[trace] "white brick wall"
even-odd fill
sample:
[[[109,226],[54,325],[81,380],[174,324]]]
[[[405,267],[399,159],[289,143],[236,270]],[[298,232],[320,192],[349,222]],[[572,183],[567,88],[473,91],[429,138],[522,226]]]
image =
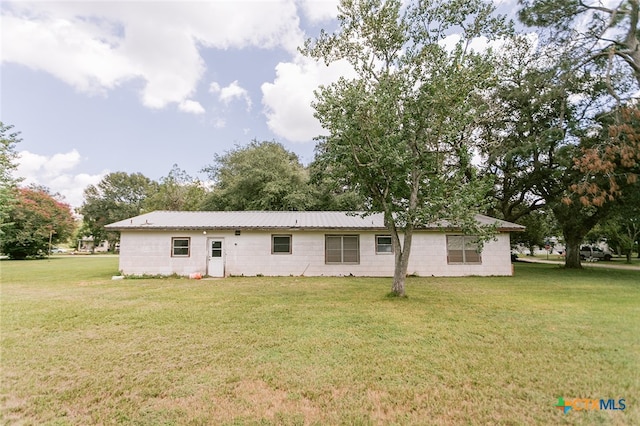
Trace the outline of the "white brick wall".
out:
[[[207,275],[208,238],[224,238],[225,275],[300,276],[336,276],[352,274],[356,276],[392,276],[394,268],[394,254],[375,254],[375,235],[381,233],[367,232],[308,231],[286,232],[253,231],[243,230],[238,237],[232,231],[209,231],[205,234],[201,231],[122,231],[120,247],[120,271],[127,275],[168,275],[172,274],[185,275],[196,273]],[[407,273],[422,276],[506,275],[512,275],[509,234],[498,234],[497,241],[486,242],[482,254],[482,265],[447,265],[446,234],[437,232],[416,232],[413,237],[411,257]],[[324,244],[326,234],[345,235],[356,234],[360,236],[360,263],[356,265],[345,265],[325,264]],[[271,254],[271,234],[292,234],[292,254]],[[191,237],[190,257],[171,257],[172,237]]]

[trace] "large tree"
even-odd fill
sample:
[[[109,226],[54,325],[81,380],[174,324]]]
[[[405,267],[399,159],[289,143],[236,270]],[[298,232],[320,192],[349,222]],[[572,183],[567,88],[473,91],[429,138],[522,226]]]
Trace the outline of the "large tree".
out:
[[[469,142],[475,118],[481,108],[478,94],[490,84],[491,62],[489,54],[470,50],[470,43],[481,35],[490,38],[499,36],[505,28],[503,19],[492,17],[493,7],[479,0],[417,1],[404,5],[399,0],[343,0],[339,7],[339,27],[332,35],[323,31],[318,39],[307,41],[304,50],[306,55],[329,63],[343,59],[352,65],[357,77],[352,79],[343,78],[316,91],[315,114],[329,134],[320,138],[316,154],[331,166],[330,172],[344,180],[366,198],[365,213],[382,212],[392,237],[395,261],[392,295],[405,296],[405,282],[414,228],[430,223],[448,221],[449,225],[484,234],[476,225],[473,214],[481,208],[483,182],[476,178],[471,162],[472,152]],[[454,32],[460,36],[454,47],[447,48],[444,40]]]
[[[18,197],[16,202],[9,211],[9,222],[5,228],[4,234],[0,240],[0,252],[4,253],[13,259],[24,259],[30,257],[38,257],[47,255],[50,241],[53,244],[66,241],[72,234],[75,224],[69,205],[58,200],[43,188],[34,187],[32,188],[21,188],[17,190]]]
[[[114,232],[107,232],[103,227],[108,224],[144,213],[143,207],[146,199],[157,191],[157,183],[148,178],[140,173],[129,174],[125,172],[115,172],[107,175],[96,185],[89,185],[84,192],[85,201],[78,211],[83,217],[83,224],[82,233],[86,236],[93,237],[95,242],[107,240],[112,248],[120,237]]]
[[[608,182],[600,171],[590,174],[583,168],[577,166],[586,157],[589,146],[598,146],[607,139],[600,112],[608,108],[609,83],[591,67],[576,68],[572,51],[554,49],[543,46],[537,47],[522,36],[505,48],[501,61],[496,85],[487,95],[488,109],[478,136],[482,141],[482,151],[485,155],[485,172],[495,176],[497,184],[493,191],[499,213],[507,220],[519,221],[538,209],[544,208],[553,214],[563,235],[567,250],[565,260],[565,267],[580,267],[579,247],[587,233],[610,212],[610,203],[585,203],[585,196],[578,191],[580,182]]]
[[[202,204],[203,210],[308,210],[313,201],[308,183],[308,173],[294,153],[288,151],[279,143],[272,141],[254,141],[245,146],[239,146],[221,155],[216,155],[213,164],[207,166],[203,169],[214,183],[214,187]]]
[[[9,213],[17,200],[18,195],[17,188],[20,179],[16,178],[13,174],[17,166],[18,153],[16,151],[16,144],[21,141],[18,132],[12,132],[13,126],[4,124],[0,120],[0,235],[2,235],[4,227],[9,217]]]

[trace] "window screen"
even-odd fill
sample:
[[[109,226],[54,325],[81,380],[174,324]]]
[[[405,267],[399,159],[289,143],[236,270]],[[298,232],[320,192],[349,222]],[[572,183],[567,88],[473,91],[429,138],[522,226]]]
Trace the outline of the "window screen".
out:
[[[327,235],[325,238],[325,263],[359,263],[359,235]]]
[[[291,235],[272,235],[272,254],[292,254],[291,245],[291,239],[292,239]]]
[[[449,235],[447,238],[447,258],[449,264],[481,264],[481,254],[478,249],[478,244],[474,241],[478,238],[474,236]]]
[[[188,257],[190,253],[190,238],[172,238],[172,257]]]
[[[376,253],[379,254],[393,253],[392,236],[377,235],[376,238]]]

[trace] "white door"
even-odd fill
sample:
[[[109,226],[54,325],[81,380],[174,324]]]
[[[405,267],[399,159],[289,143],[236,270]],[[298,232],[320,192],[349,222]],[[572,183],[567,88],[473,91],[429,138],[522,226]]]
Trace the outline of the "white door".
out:
[[[207,272],[209,276],[216,277],[224,277],[224,260],[223,239],[209,239],[208,244],[208,267]]]

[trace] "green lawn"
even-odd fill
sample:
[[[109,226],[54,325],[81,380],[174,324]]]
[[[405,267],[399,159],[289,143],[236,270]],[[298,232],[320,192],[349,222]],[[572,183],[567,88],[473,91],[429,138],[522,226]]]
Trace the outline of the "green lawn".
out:
[[[516,264],[516,277],[408,278],[408,299],[387,299],[391,279],[333,278],[233,278],[217,280],[149,279],[111,281],[117,270],[116,257],[64,256],[38,261],[1,261],[1,353],[0,401],[3,424],[24,424],[268,424],[640,424],[640,272],[597,269],[566,271],[553,265]],[[554,407],[560,398],[625,399],[625,411],[569,411],[566,415]]]

